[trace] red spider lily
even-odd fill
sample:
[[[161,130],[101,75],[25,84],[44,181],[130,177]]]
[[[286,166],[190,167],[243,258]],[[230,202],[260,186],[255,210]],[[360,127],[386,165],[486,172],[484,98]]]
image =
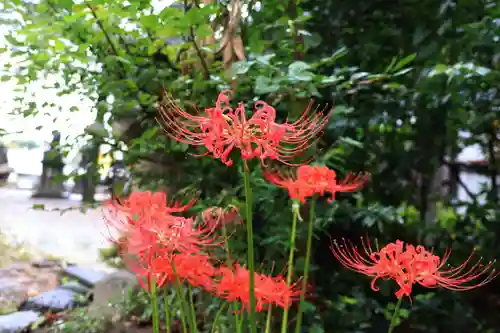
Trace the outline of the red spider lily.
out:
[[[296,283],[288,287],[284,278],[280,275],[273,277],[262,274],[255,273],[255,287],[256,311],[259,312],[266,308],[269,305],[273,304],[287,309],[300,293],[296,288]],[[220,266],[218,272],[219,278],[219,282],[215,284],[215,292],[217,296],[227,299],[230,302],[235,301],[239,301],[243,304],[243,309],[249,309],[250,305],[249,292],[250,283],[249,282],[250,275],[247,269],[237,264],[233,269],[228,267]]]
[[[106,224],[109,229],[109,227],[123,233],[131,226],[144,224],[151,220],[168,219],[172,213],[177,213],[185,211],[194,205],[194,199],[184,206],[180,202],[176,201],[168,205],[167,193],[163,192],[157,192],[145,191],[143,192],[132,192],[127,199],[116,198],[108,202],[103,211]]]
[[[166,255],[155,258],[149,263],[148,267],[141,266],[142,262],[132,260],[128,262],[129,266],[136,275],[142,287],[148,290],[149,286],[145,282],[151,277],[155,277],[155,281],[159,287],[171,282],[176,283],[176,273],[179,281],[188,283],[194,287],[201,287],[210,292],[213,292],[213,282],[217,269],[212,266],[209,256],[199,253],[195,254],[181,253],[170,255]]]
[[[156,251],[171,252],[178,251],[191,253],[199,251],[200,247],[216,244],[212,231],[208,226],[195,225],[195,220],[171,215],[171,213],[184,211],[193,205],[194,201],[183,206],[177,202],[170,206],[167,205],[167,194],[162,192],[133,192],[128,199],[120,201],[115,200],[110,203],[105,211],[105,220],[108,226],[113,228],[123,234],[127,251],[141,256],[148,251]]]
[[[162,272],[162,268],[166,270],[164,271],[171,276],[171,281],[175,278],[176,273],[181,281],[186,281],[194,287],[202,287],[208,291],[213,291],[213,283],[214,277],[218,270],[211,264],[209,256],[202,254],[193,254],[179,253],[174,255],[170,258],[170,262],[165,261],[166,266],[162,267],[160,264],[158,267],[158,272]],[[175,269],[175,275],[174,273],[173,267]]]
[[[121,244],[122,250],[122,256],[129,269],[135,273],[143,288],[150,290],[153,277],[159,287],[171,279],[173,273],[167,269],[173,259],[181,279],[188,280],[193,286],[203,286],[206,290],[210,289],[209,281],[203,278],[202,269],[208,270],[208,261],[200,260],[206,258],[198,254],[202,250],[219,244],[212,234],[213,229],[206,227],[194,226],[194,220],[180,217],[171,217],[170,220],[161,220],[167,223],[152,226],[142,225],[129,228]],[[187,275],[187,270],[191,270],[194,275]]]
[[[297,155],[310,147],[328,122],[329,116],[319,112],[312,111],[311,104],[298,120],[292,123],[287,122],[280,124],[276,123],[276,110],[265,102],[261,101],[256,102],[253,115],[247,120],[246,112],[241,102],[236,109],[231,108],[229,103],[232,92],[228,90],[220,93],[214,107],[205,109],[205,111],[192,115],[183,110],[165,94],[165,99],[160,105],[159,110],[163,125],[167,134],[178,142],[194,146],[204,146],[208,153],[228,166],[232,165],[232,160],[228,157],[234,148],[239,149],[243,159],[258,158],[262,161],[267,158],[278,160],[287,163]]]
[[[230,206],[225,209],[218,207],[212,207],[208,208],[202,212],[201,217],[204,223],[210,227],[210,228],[215,229],[221,226],[231,224],[242,223],[243,221],[239,212],[237,208],[233,206]]]
[[[153,282],[160,288],[165,282],[165,275],[157,273],[155,269],[156,264],[158,259],[153,256],[153,251],[148,251],[146,257],[140,257],[127,252],[124,252],[122,255],[125,265],[129,270],[135,274],[140,286],[144,289],[150,291],[152,286]]]
[[[264,176],[268,181],[280,187],[287,189],[291,198],[299,200],[304,203],[307,197],[311,197],[315,194],[324,195],[328,191],[332,197],[327,200],[330,202],[334,201],[336,192],[353,192],[358,190],[365,184],[368,179],[369,175],[365,173],[357,175],[349,173],[343,181],[337,181],[336,172],[324,166],[301,165],[296,169],[295,174],[289,171],[285,173],[274,173],[265,171]]]
[[[390,243],[378,251],[372,251],[370,244],[363,242],[361,251],[351,244],[343,241],[341,245],[334,241],[331,247],[332,252],[342,265],[351,270],[374,277],[371,284],[373,290],[377,292],[376,281],[381,278],[385,280],[393,279],[401,289],[395,293],[397,298],[405,296],[410,297],[413,285],[417,283],[428,288],[436,288],[440,287],[451,290],[458,291],[470,290],[484,285],[494,279],[499,273],[493,268],[494,261],[483,265],[478,262],[468,267],[473,255],[472,253],[465,262],[457,267],[451,267],[446,264],[452,250],[447,250],[442,258],[427,250],[422,246],[414,246],[410,244],[406,244],[398,240],[394,243]],[[482,278],[478,283],[470,284],[474,280]]]
[[[168,196],[166,192],[157,192],[145,191],[143,192],[132,192],[127,199],[116,198],[110,202],[111,206],[120,211],[133,215],[137,215],[136,219],[140,219],[144,213],[146,207],[148,212],[154,212],[159,211],[170,214],[183,212],[192,207],[195,203],[194,199],[184,206],[178,201],[171,202],[169,206]]]
[[[219,245],[211,227],[207,225],[195,225],[194,219],[188,218],[161,215],[147,221],[142,225],[129,227],[125,234],[126,250],[131,253],[141,256],[145,253],[151,251],[158,253],[175,253],[179,252],[186,253],[196,253],[203,248]]]

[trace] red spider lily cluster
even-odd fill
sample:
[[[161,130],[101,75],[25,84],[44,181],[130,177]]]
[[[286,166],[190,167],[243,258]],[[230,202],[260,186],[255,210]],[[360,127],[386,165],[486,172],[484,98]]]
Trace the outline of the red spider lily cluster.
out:
[[[201,214],[202,218],[200,224],[192,218],[172,215],[187,210],[194,202],[184,206],[178,203],[167,205],[167,194],[147,192],[135,192],[126,200],[113,200],[107,208],[106,220],[109,226],[119,231],[123,236],[119,242],[126,264],[137,276],[143,288],[150,290],[153,282],[159,287],[178,279],[195,287],[199,287],[219,297],[232,301],[240,301],[244,309],[249,306],[249,273],[247,269],[237,264],[230,267],[219,264],[217,259],[210,255],[211,249],[221,245],[215,230],[220,226],[238,221],[239,213],[233,206],[228,209],[213,207],[208,209]],[[258,312],[271,304],[288,308],[298,293],[294,285],[288,288],[282,276],[274,277],[255,273],[255,286]]]
[[[302,288],[291,282],[291,268],[286,280],[282,275],[270,276],[254,272],[237,263],[222,264],[213,254],[215,248],[222,246],[228,239],[221,239],[217,230],[223,227],[244,222],[235,207],[224,208],[212,207],[202,212],[200,219],[180,215],[193,206],[193,200],[185,205],[179,202],[169,203],[166,193],[134,192],[125,200],[113,200],[108,206],[106,220],[110,227],[120,232],[122,236],[118,242],[128,265],[135,273],[144,288],[151,289],[153,285],[160,287],[170,282],[180,281],[202,289],[217,297],[241,304],[241,310],[252,310],[251,297],[255,297],[255,310],[260,311],[274,305],[288,310],[293,300],[304,297],[308,273],[304,274]],[[328,122],[329,116],[312,110],[311,104],[296,122],[278,123],[275,109],[262,101],[256,102],[252,116],[248,118],[242,102],[235,108],[229,106],[231,91],[223,91],[218,97],[215,106],[193,115],[183,110],[171,99],[166,97],[160,105],[161,122],[167,134],[179,142],[198,147],[204,147],[206,151],[203,155],[210,155],[228,166],[233,164],[229,154],[238,149],[244,162],[246,176],[248,171],[246,160],[257,158],[265,165],[265,160],[273,160],[291,166],[294,159],[314,144]],[[334,255],[345,267],[372,277],[372,289],[377,291],[376,283],[378,279],[394,280],[400,288],[396,293],[396,297],[410,296],[413,285],[418,284],[430,288],[442,287],[453,290],[467,290],[484,285],[498,275],[490,262],[484,266],[478,263],[467,269],[472,256],[461,265],[453,268],[446,266],[449,251],[441,258],[421,246],[415,246],[398,241],[375,251],[363,242],[361,251],[350,243],[344,241],[340,244],[335,241],[331,248]],[[271,183],[287,190],[291,199],[303,203],[315,196],[329,196],[328,201],[333,202],[337,192],[354,192],[360,190],[368,180],[369,175],[365,173],[356,174],[350,173],[343,179],[338,179],[336,172],[327,167],[304,163],[284,172],[264,171],[264,178]],[[285,309],[282,332],[286,331],[287,313]],[[293,265],[293,246],[288,262]],[[470,283],[485,275],[479,283]],[[248,244],[252,244],[252,236],[248,237]],[[297,220],[294,215],[293,229]],[[250,227],[247,235],[252,234]]]
[[[342,265],[354,271],[373,277],[371,286],[374,291],[379,291],[376,285],[377,279],[394,280],[400,288],[395,294],[398,299],[404,296],[410,297],[413,285],[417,283],[424,287],[431,288],[441,287],[447,289],[458,291],[464,291],[479,287],[489,282],[499,274],[492,268],[494,261],[482,266],[479,261],[469,267],[469,263],[473,257],[472,253],[465,262],[457,267],[448,267],[447,262],[451,251],[447,251],[442,258],[427,250],[422,246],[417,246],[406,244],[399,240],[394,243],[390,243],[379,250],[373,251],[369,243],[367,245],[362,239],[362,252],[353,245],[344,241],[340,244],[335,241],[331,248],[333,253]],[[477,284],[469,284],[480,277],[484,277]]]
[[[218,97],[215,107],[206,109],[203,113],[192,115],[184,111],[169,98],[161,104],[160,111],[167,134],[178,141],[197,146],[205,146],[208,152],[229,166],[232,162],[228,157],[233,148],[240,149],[242,158],[272,159],[288,164],[294,157],[310,147],[328,122],[329,116],[322,113],[311,112],[311,104],[297,122],[280,124],[276,123],[276,110],[264,102],[258,101],[255,105],[255,112],[248,121],[241,102],[235,110],[229,106],[230,91],[223,91]],[[478,264],[463,272],[470,259],[459,267],[446,269],[444,267],[450,253],[446,253],[442,259],[421,247],[407,244],[404,248],[402,242],[388,244],[382,250],[374,252],[365,248],[366,257],[362,256],[354,247],[335,243],[332,247],[334,254],[344,266],[374,277],[374,283],[379,278],[394,279],[401,288],[397,293],[398,298],[410,294],[412,285],[418,283],[427,287],[442,287],[455,290],[466,290],[483,285],[497,275],[494,269],[482,282],[474,286],[464,285],[488,272],[491,268],[491,263],[484,266]],[[365,173],[357,174],[349,173],[343,180],[338,180],[335,171],[323,166],[303,164],[294,170],[283,172],[264,171],[265,178],[270,182],[280,187],[287,189],[290,197],[303,203],[315,195],[330,194],[329,202],[334,201],[336,192],[353,192],[359,190],[366,182],[369,175]]]
[[[189,145],[203,147],[215,158],[220,160],[229,167],[233,162],[229,156],[233,149],[240,149],[242,159],[249,159],[258,158],[262,161],[266,159],[277,160],[287,164],[296,156],[311,146],[330,118],[322,112],[314,112],[311,104],[300,118],[292,123],[276,123],[276,111],[273,107],[262,101],[256,102],[253,115],[247,120],[246,112],[242,102],[234,109],[229,105],[231,91],[223,91],[219,95],[215,106],[193,115],[183,110],[170,98],[165,93],[165,99],[160,105],[160,113],[166,133],[175,140]]]

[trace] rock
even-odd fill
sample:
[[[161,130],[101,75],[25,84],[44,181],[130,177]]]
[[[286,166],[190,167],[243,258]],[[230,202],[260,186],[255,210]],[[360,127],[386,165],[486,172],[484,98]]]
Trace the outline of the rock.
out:
[[[57,312],[73,308],[81,304],[82,302],[75,298],[81,295],[71,290],[60,288],[58,288],[53,290],[43,293],[35,297],[30,298],[21,306],[21,310],[33,310],[45,312],[46,311]]]
[[[75,292],[82,295],[87,295],[91,290],[87,287],[78,282],[74,281],[70,281],[70,282],[64,284],[60,286],[60,288],[67,289]]]
[[[62,272],[66,275],[72,278],[77,280],[83,285],[90,288],[94,287],[96,283],[104,278],[107,274],[106,272],[99,270],[88,268],[76,266],[69,266]]]
[[[32,263],[32,266],[36,268],[56,268],[62,266],[62,262],[59,260],[45,259],[41,259],[43,260],[37,261]]]
[[[129,272],[124,270],[120,270],[110,274],[105,278],[98,282],[96,284],[93,290],[93,300],[89,308],[89,314],[109,315],[113,315],[112,309],[108,305],[110,302],[120,300],[126,295],[131,288],[135,288],[139,285],[136,276]]]
[[[41,314],[37,312],[33,311],[22,311],[16,312],[11,314],[0,316],[0,333],[18,333],[23,331],[29,327],[32,324],[41,318]]]
[[[24,299],[26,298],[24,293],[23,292],[15,291],[12,291],[8,292],[0,293],[0,315],[3,315],[18,311],[19,306],[23,303]]]
[[[38,269],[33,267],[30,263],[17,263],[0,270],[0,314],[4,314],[16,311],[25,302],[26,298],[37,296],[42,292],[54,289],[57,284],[57,273],[55,269],[42,268]]]

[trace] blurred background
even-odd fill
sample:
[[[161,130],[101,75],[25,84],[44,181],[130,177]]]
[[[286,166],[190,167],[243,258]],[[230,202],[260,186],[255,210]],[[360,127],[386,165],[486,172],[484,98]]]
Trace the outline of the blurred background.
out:
[[[158,1],[0,0],[0,203],[0,230],[9,245],[22,243],[34,250],[83,264],[105,260],[119,266],[115,250],[98,251],[108,246],[99,206],[113,194],[125,195],[132,190],[167,190],[174,197],[199,199],[195,212],[214,205],[243,205],[239,168],[228,168],[213,159],[191,157],[198,151],[167,139],[156,121],[156,106],[164,87],[185,108],[212,106],[222,89],[234,89],[234,101],[244,101],[249,114],[255,101],[263,100],[277,108],[280,119],[296,119],[313,98],[318,105],[332,105],[334,114],[312,154],[316,162],[337,169],[339,173],[367,171],[373,175],[368,186],[358,194],[339,195],[334,203],[318,202],[311,283],[313,288],[305,316],[306,332],[357,333],[385,333],[395,302],[395,284],[380,280],[380,292],[374,292],[367,277],[342,269],[329,250],[330,237],[346,237],[357,243],[362,235],[378,240],[379,244],[400,240],[432,248],[441,256],[448,247],[453,250],[450,264],[461,264],[474,249],[487,262],[500,256],[500,213],[500,4],[497,0],[429,1],[251,0]],[[396,333],[489,333],[500,332],[500,279],[468,293],[416,287],[411,302],[404,302]],[[291,212],[287,194],[262,182],[259,167],[253,168],[256,207],[257,259],[265,269],[282,268],[286,265]],[[299,229],[297,276],[303,268],[306,224]],[[244,230],[237,231],[232,240],[236,256],[244,257]],[[208,299],[201,301],[204,316],[216,311]],[[147,305],[139,309],[147,318]]]

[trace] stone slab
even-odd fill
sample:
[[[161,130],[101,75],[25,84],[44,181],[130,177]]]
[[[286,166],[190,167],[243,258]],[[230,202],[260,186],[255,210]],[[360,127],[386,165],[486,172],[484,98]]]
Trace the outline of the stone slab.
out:
[[[97,282],[105,278],[109,274],[105,272],[97,269],[76,266],[70,266],[63,270],[63,274],[67,275],[67,276],[76,280],[83,285],[89,288],[93,288]]]
[[[65,289],[67,289],[75,292],[81,295],[86,295],[92,290],[78,282],[74,281],[70,281],[61,285],[60,288]]]
[[[43,316],[39,312],[33,311],[22,311],[0,316],[0,333],[19,333],[25,330],[32,324],[38,320]]]
[[[54,312],[58,312],[73,308],[81,304],[77,298],[80,294],[71,290],[62,288],[58,288],[53,290],[43,293],[35,297],[29,298],[21,307],[22,310],[31,310],[44,312],[49,311]]]

